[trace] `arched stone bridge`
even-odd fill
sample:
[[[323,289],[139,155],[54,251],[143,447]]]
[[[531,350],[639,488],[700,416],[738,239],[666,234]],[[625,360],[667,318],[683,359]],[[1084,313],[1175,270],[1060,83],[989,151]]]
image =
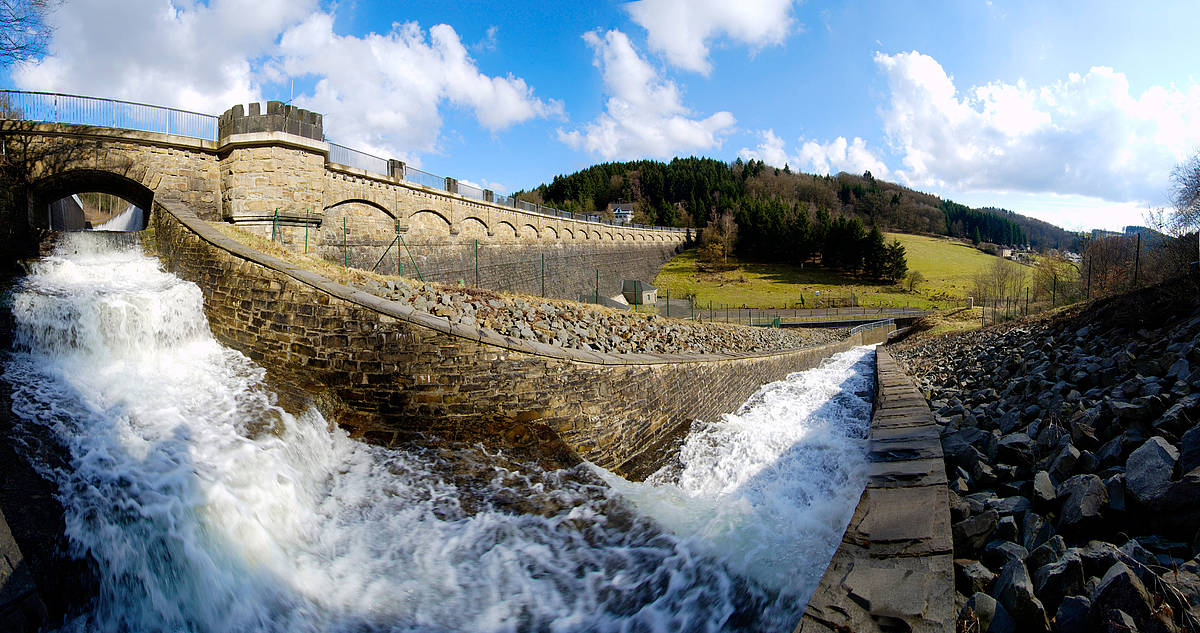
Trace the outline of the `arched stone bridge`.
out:
[[[689,234],[677,229],[618,225],[514,208],[515,201],[483,190],[481,199],[459,194],[459,182],[447,177],[427,186],[406,180],[404,163],[386,160],[386,174],[337,163],[339,147],[324,141],[321,115],[271,101],[265,113],[254,103],[247,112],[239,104],[217,119],[215,140],[176,134],[137,131],[115,127],[14,120],[0,121],[7,156],[19,156],[28,163],[28,226],[48,229],[47,204],[68,195],[91,190],[116,194],[149,211],[154,200],[183,203],[204,220],[230,222],[299,251],[314,252],[327,259],[352,266],[445,281],[461,280],[489,287],[537,294],[544,283],[548,295],[572,298],[596,290],[609,295],[618,292],[621,278],[649,279],[684,243]]]

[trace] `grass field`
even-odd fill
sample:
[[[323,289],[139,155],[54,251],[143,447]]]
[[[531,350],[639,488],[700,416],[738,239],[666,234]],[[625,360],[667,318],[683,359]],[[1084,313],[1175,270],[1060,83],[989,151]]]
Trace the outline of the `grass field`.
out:
[[[941,309],[956,306],[969,292],[973,275],[992,266],[997,259],[962,243],[942,238],[901,234],[886,234],[887,241],[898,239],[905,246],[909,269],[919,271],[928,279],[913,292],[908,292],[899,285],[870,283],[816,266],[803,267],[787,264],[734,263],[731,270],[717,272],[703,271],[694,248],[675,257],[658,273],[653,282],[659,289],[659,297],[665,297],[668,290],[672,298],[682,298],[690,293],[695,295],[698,303],[706,304],[710,301],[716,306],[742,306],[752,308],[783,307],[816,307],[816,302],[833,298],[840,300],[856,300],[858,305]],[[1019,264],[1006,261],[1006,265],[1027,269]]]

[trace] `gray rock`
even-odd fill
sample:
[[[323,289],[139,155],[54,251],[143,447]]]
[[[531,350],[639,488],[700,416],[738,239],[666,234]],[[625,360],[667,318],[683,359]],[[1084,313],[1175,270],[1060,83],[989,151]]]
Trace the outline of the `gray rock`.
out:
[[[955,552],[964,556],[972,555],[985,545],[988,541],[999,520],[999,515],[994,509],[988,509],[952,526],[953,540]]]
[[[1005,565],[995,583],[993,593],[999,602],[1013,618],[1021,631],[1041,632],[1049,630],[1049,622],[1042,604],[1035,595],[1033,585],[1023,562],[1014,560]]]
[[[1057,496],[1054,485],[1047,471],[1042,470],[1035,473],[1032,483],[1033,502],[1036,507],[1042,510],[1052,505]]]
[[[1125,477],[1123,473],[1117,473],[1104,480],[1105,487],[1109,495],[1109,508],[1116,512],[1124,512],[1126,508],[1125,501]]]
[[[1135,627],[1131,630],[1150,631],[1172,631],[1176,628],[1160,615],[1156,615],[1153,602],[1142,581],[1124,563],[1116,562],[1104,575],[1091,598],[1092,605],[1088,617],[1088,625],[1093,630],[1100,630],[1110,622],[1120,622],[1124,620],[1117,612],[1122,612],[1130,617]]]
[[[1090,474],[1073,476],[1058,486],[1057,491],[1061,507],[1058,530],[1072,533],[1082,533],[1098,527],[1103,519],[1103,514],[1108,502],[1107,490],[1098,476]]]
[[[997,511],[1001,516],[1016,515],[1021,516],[1032,507],[1028,499],[1015,495],[988,502],[988,506]]]
[[[980,633],[1016,633],[1017,629],[1016,624],[1006,610],[993,598],[985,593],[977,592],[967,600],[959,616],[958,620],[962,626],[960,630],[978,631]]]
[[[1026,433],[1011,433],[1001,438],[997,444],[997,459],[1002,462],[1017,465],[1030,466],[1035,462],[1034,441]]]
[[[1056,611],[1064,597],[1083,593],[1085,580],[1082,562],[1078,554],[1071,552],[1067,552],[1059,560],[1042,566],[1034,571],[1033,578],[1035,593],[1048,611]]]
[[[1030,553],[1026,560],[1027,568],[1037,569],[1045,565],[1058,561],[1068,551],[1064,540],[1060,535],[1055,535]]]
[[[1083,596],[1070,596],[1064,598],[1058,609],[1054,618],[1054,629],[1056,633],[1088,633],[1087,622],[1087,616],[1091,606],[1090,600]]]
[[[1031,551],[1048,541],[1054,534],[1054,530],[1051,524],[1040,515],[1034,512],[1027,512],[1024,517],[1022,523],[1022,544],[1026,550]]]
[[[1072,445],[1068,443],[1056,454],[1049,469],[1049,473],[1055,478],[1060,481],[1064,480],[1069,477],[1080,457],[1080,452]]]
[[[989,570],[980,561],[967,559],[954,559],[956,589],[965,594],[972,594],[978,592],[988,592],[996,578],[996,574]]]
[[[1024,561],[1028,554],[1028,550],[1018,544],[1007,541],[992,541],[986,545],[982,554],[981,560],[990,570],[1001,570],[1005,565],[1014,560]]]
[[[1186,474],[1200,467],[1200,425],[1196,425],[1182,435],[1181,442],[1181,450],[1179,459],[1180,469],[1182,473]]]
[[[1170,479],[1179,458],[1179,451],[1161,436],[1153,436],[1130,454],[1126,462],[1126,489],[1133,499],[1145,505],[1150,505],[1165,493],[1170,483]]]
[[[1006,516],[1002,516],[998,522],[996,528],[993,532],[992,537],[999,540],[1012,541],[1014,542],[1019,540],[1019,531],[1018,526],[1014,517],[1010,515]]]

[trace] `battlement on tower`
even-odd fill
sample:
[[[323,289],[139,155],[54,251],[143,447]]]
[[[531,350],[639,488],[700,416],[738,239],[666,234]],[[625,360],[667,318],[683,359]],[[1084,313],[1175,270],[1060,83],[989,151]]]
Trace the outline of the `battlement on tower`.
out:
[[[223,139],[233,135],[241,134],[271,132],[282,132],[324,142],[323,125],[323,116],[319,113],[313,112],[276,101],[267,101],[266,112],[262,112],[261,104],[256,102],[249,104],[248,111],[240,104],[234,106],[221,115],[218,120],[218,137]]]

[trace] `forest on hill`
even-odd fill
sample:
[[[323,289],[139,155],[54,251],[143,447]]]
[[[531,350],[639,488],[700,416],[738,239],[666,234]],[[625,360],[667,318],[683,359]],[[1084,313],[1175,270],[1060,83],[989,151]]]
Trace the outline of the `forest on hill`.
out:
[[[1077,247],[1077,236],[1054,225],[1001,209],[975,209],[897,184],[876,179],[869,172],[859,175],[840,173],[835,176],[816,176],[773,167],[756,160],[728,163],[708,158],[676,158],[668,163],[646,160],[598,164],[569,175],[556,176],[552,182],[516,196],[572,212],[604,214],[610,203],[634,203],[634,223],[702,228],[728,210],[738,226],[737,251],[754,259],[779,259],[786,252],[789,258],[810,256],[821,252],[820,240],[836,222],[856,221],[865,236],[871,226],[886,231],[933,234],[1005,245],[1071,250]]]

